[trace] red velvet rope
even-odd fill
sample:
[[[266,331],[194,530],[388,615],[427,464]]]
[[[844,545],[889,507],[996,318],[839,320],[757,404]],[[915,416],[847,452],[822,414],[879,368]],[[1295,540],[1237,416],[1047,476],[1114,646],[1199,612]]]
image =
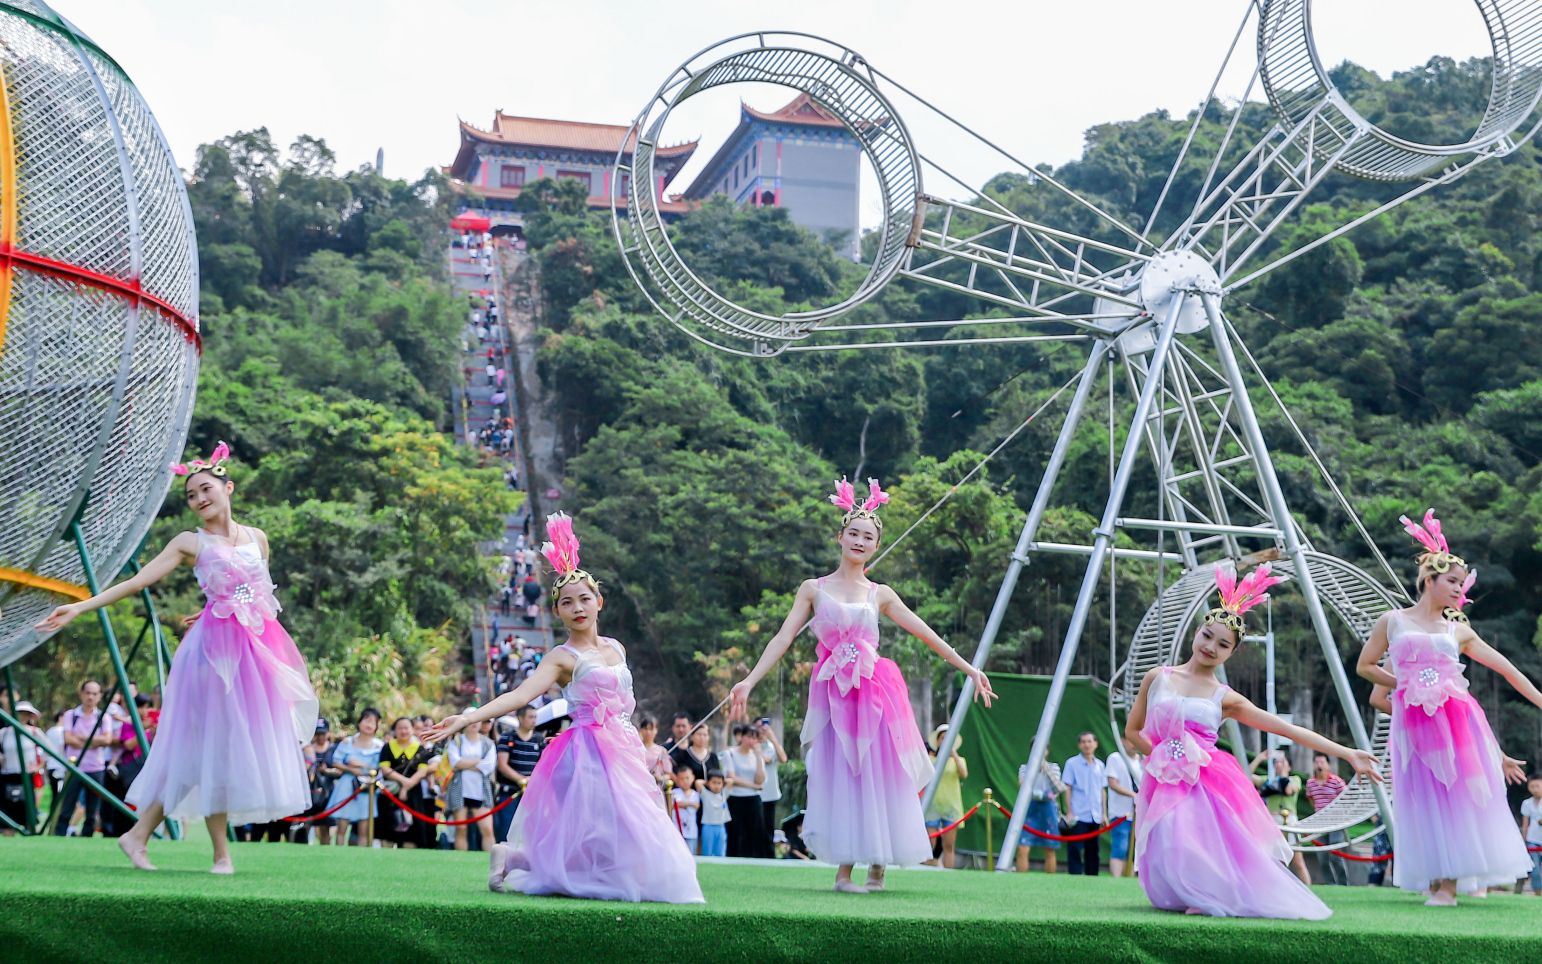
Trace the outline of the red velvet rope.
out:
[[[415,818],[430,824],[445,826],[460,826],[478,822],[499,812],[519,798],[523,791],[516,792],[504,801],[481,815],[457,820],[443,820],[425,815],[415,810],[398,798],[387,789],[381,787],[380,792],[395,805]]]
[[[1061,835],[1042,832],[1025,824],[1022,828],[1026,832],[1043,839],[1065,842],[1078,842],[1087,840],[1100,836],[1125,823],[1128,818],[1122,817],[1094,831],[1081,834],[1069,835]],[[998,802],[994,804],[1002,814],[1010,818],[1012,813]]]
[[[977,804],[954,822],[928,834],[929,838],[935,839],[940,836],[959,827],[974,815],[978,811],[981,804]]]
[[[361,786],[348,797],[335,806],[319,814],[312,816],[288,816],[280,818],[285,822],[292,823],[300,823],[311,822],[326,818],[344,807],[355,799],[365,787]]]

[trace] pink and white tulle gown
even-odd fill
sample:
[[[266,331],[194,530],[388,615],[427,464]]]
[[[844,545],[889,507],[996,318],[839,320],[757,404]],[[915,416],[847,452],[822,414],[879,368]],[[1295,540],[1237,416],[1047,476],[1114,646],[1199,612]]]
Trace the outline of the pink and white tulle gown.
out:
[[[605,637],[602,653],[585,653],[563,643],[577,661],[572,680],[564,690],[573,724],[546,745],[510,825],[504,888],[534,895],[553,894],[608,900],[704,903],[694,861],[678,829],[664,811],[658,787],[647,768],[642,743],[629,718],[635,707],[631,675],[618,642]],[[619,661],[608,663],[605,654],[613,651]]]
[[[1137,800],[1136,861],[1142,886],[1154,907],[1172,911],[1194,911],[1212,916],[1305,919],[1326,919],[1332,911],[1286,867],[1293,854],[1254,786],[1234,756],[1216,748],[1216,737],[1222,718],[1221,702],[1229,687],[1222,685],[1209,697],[1184,697],[1177,692],[1168,667],[1162,668],[1148,689],[1146,725],[1142,733],[1153,745]]]
[[[802,836],[817,859],[836,864],[918,864],[932,857],[919,796],[931,776],[931,763],[911,709],[906,683],[894,661],[878,656],[878,611],[875,585],[861,602],[847,603],[830,596],[821,577],[811,627],[816,638],[818,665],[811,683],[807,714],[801,737],[805,762],[808,800]]]
[[[208,602],[176,652],[166,682],[160,725],[144,766],[125,796],[138,810],[159,801],[169,817],[188,820],[225,812],[233,824],[270,821],[304,811],[312,803],[302,747],[314,734],[318,705],[303,658],[276,617],[280,609],[265,561],[249,530],[242,528],[238,537],[248,540],[232,546],[199,530],[194,572]]]
[[[1428,631],[1400,610],[1389,615],[1389,667],[1399,682],[1392,695],[1391,750],[1395,846],[1394,883],[1402,889],[1423,892],[1436,880],[1456,879],[1458,892],[1468,893],[1487,886],[1511,883],[1530,872],[1530,860],[1507,801],[1499,748],[1480,705],[1470,694],[1459,657],[1460,650],[1451,623],[1445,621],[1437,632]]]

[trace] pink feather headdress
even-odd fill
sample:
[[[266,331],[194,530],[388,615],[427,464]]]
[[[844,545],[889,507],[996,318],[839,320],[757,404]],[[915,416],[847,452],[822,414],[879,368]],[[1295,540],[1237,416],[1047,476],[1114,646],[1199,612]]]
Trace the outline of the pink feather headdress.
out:
[[[541,552],[556,573],[553,594],[571,583],[584,580],[594,583],[593,577],[580,568],[580,543],[574,531],[571,517],[560,511],[548,516],[545,523],[548,539],[541,547]]]
[[[188,476],[204,470],[218,477],[225,477],[228,473],[227,465],[231,455],[230,447],[223,441],[219,441],[209,456],[207,460],[196,458],[187,463],[172,463],[170,467],[177,476]]]
[[[1459,565],[1466,568],[1466,561],[1450,551],[1449,543],[1443,533],[1440,521],[1435,517],[1432,507],[1425,512],[1422,525],[1411,520],[1405,515],[1399,518],[1405,529],[1425,550],[1417,559],[1421,569],[1427,567],[1436,573],[1445,573],[1453,565]]]
[[[1269,563],[1264,563],[1239,581],[1228,565],[1216,565],[1215,577],[1221,605],[1207,613],[1204,619],[1205,624],[1222,623],[1233,629],[1240,637],[1244,630],[1243,614],[1270,598],[1267,589],[1283,582],[1283,578],[1272,575]]]
[[[835,493],[829,497],[829,501],[843,511],[842,526],[843,528],[856,518],[870,519],[881,532],[883,524],[881,519],[877,514],[878,509],[889,502],[890,496],[881,489],[878,480],[872,478],[868,479],[869,489],[869,496],[859,504],[852,484],[844,477],[835,483],[836,487]]]

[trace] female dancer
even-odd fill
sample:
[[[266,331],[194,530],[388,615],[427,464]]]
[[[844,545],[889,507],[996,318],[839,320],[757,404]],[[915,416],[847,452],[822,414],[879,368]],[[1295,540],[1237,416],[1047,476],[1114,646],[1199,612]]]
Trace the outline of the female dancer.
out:
[[[1213,916],[1325,919],[1332,913],[1287,867],[1293,853],[1236,757],[1216,749],[1216,734],[1224,718],[1283,736],[1294,742],[1348,761],[1356,773],[1380,782],[1373,754],[1343,746],[1264,711],[1217,680],[1217,672],[1239,647],[1244,633],[1243,613],[1267,598],[1266,589],[1278,581],[1264,564],[1239,584],[1230,573],[1216,569],[1222,607],[1209,611],[1193,638],[1190,660],[1178,667],[1160,667],[1147,672],[1127,720],[1125,736],[1138,750],[1149,754],[1137,802],[1136,858],[1141,883],[1153,905],[1161,909]]]
[[[881,542],[882,522],[877,511],[889,498],[872,479],[869,498],[858,505],[852,486],[842,478],[830,500],[843,512],[837,539],[842,554],[836,572],[800,584],[792,609],[748,676],[732,688],[730,718],[743,718],[751,691],[785,653],[803,626],[810,625],[817,639],[818,668],[811,683],[808,710],[801,738],[806,762],[808,803],[802,836],[820,859],[838,864],[834,890],[847,894],[883,890],[886,864],[920,864],[932,857],[918,794],[932,775],[929,755],[911,711],[906,684],[893,660],[878,657],[878,615],[882,614],[927,645],[976,683],[976,694],[989,706],[995,695],[984,672],[973,667],[904,604],[891,588],[868,581],[864,568]],[[851,879],[854,864],[869,864],[866,887]]]
[[[1455,906],[1457,892],[1481,896],[1488,886],[1512,881],[1528,873],[1530,861],[1508,807],[1504,786],[1504,762],[1481,707],[1470,694],[1459,657],[1463,655],[1496,671],[1532,703],[1542,708],[1542,690],[1448,610],[1459,612],[1469,575],[1465,561],[1453,553],[1431,509],[1420,526],[1404,517],[1400,520],[1425,550],[1418,558],[1417,601],[1413,606],[1385,614],[1377,622],[1359,657],[1357,672],[1372,683],[1391,688],[1392,730],[1391,748],[1396,843],[1394,883],[1405,890],[1430,893],[1427,906]],[[1385,654],[1392,671],[1378,665]]]
[[[629,719],[635,704],[624,650],[616,640],[599,636],[596,623],[604,604],[595,579],[579,567],[579,545],[569,517],[559,512],[546,519],[549,538],[542,551],[557,573],[552,591],[554,608],[569,634],[565,643],[555,648],[520,686],[469,712],[444,718],[425,737],[439,745],[464,728],[517,710],[555,684],[563,685],[573,724],[547,744],[511,823],[508,840],[492,849],[489,888],[501,892],[506,882],[519,892],[617,900],[704,903],[690,852],[660,805],[656,786],[645,765],[641,743]]]
[[[126,798],[141,816],[117,844],[137,869],[155,870],[146,853],[149,836],[164,818],[204,819],[214,847],[213,874],[232,874],[226,824],[263,823],[304,811],[311,803],[301,746],[312,738],[319,706],[302,657],[276,617],[280,609],[267,568],[268,542],[264,532],[233,522],[230,499],[235,486],[228,476],[229,447],[221,441],[208,459],[172,466],[184,478],[185,499],[202,524],[196,531],[180,533],[139,573],[87,600],[58,607],[35,628],[54,633],[80,615],[136,594],[161,580],[182,564],[191,565],[208,601],[173,657],[156,739]]]

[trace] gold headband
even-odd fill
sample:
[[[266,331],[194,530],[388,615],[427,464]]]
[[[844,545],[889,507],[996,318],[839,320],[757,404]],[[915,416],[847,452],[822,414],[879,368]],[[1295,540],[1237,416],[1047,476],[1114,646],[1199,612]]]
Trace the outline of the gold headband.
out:
[[[1240,638],[1244,633],[1244,621],[1242,616],[1223,608],[1217,607],[1207,612],[1203,620],[1203,625],[1221,624],[1231,628]]]

